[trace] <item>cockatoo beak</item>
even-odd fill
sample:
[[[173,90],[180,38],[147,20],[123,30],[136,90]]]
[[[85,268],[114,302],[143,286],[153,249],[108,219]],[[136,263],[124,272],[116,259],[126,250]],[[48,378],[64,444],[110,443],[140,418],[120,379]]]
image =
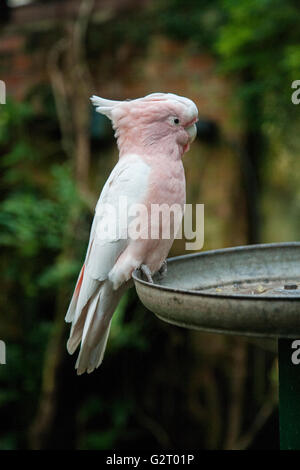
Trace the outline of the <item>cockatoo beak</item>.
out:
[[[192,125],[186,128],[186,132],[188,133],[189,137],[189,143],[191,143],[195,140],[197,133],[197,129],[195,124]]]

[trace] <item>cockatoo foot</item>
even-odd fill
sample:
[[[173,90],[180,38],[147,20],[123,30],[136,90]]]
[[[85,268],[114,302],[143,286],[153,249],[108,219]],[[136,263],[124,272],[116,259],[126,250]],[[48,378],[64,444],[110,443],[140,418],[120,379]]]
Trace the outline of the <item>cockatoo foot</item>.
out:
[[[165,260],[162,265],[158,271],[158,273],[161,279],[165,278],[167,274],[167,261]]]
[[[153,283],[152,275],[150,270],[148,266],[144,264],[143,263],[140,267],[140,269],[147,279],[148,282]]]

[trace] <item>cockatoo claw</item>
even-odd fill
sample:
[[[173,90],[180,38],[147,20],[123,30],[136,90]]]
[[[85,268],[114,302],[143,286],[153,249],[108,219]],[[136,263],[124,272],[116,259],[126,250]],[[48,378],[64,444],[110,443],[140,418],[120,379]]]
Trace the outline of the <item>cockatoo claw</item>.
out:
[[[148,266],[144,264],[143,263],[140,267],[140,269],[147,279],[148,282],[153,283],[152,275],[150,270]]]
[[[159,275],[161,279],[165,278],[167,273],[167,261],[165,260],[162,265],[158,271]]]

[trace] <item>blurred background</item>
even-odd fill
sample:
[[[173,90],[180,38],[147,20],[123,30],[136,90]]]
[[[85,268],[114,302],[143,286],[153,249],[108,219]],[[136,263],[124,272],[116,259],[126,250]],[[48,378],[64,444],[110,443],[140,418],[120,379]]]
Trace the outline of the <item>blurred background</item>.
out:
[[[75,357],[68,356],[65,346],[69,328],[63,321],[86,250],[94,208],[102,186],[119,157],[109,120],[93,111],[88,98],[93,94],[113,99],[137,98],[153,92],[171,92],[194,99],[199,109],[198,137],[184,160],[187,183],[187,203],[205,203],[205,250],[258,242],[298,241],[300,233],[300,211],[299,108],[291,102],[291,82],[300,78],[300,7],[296,0],[105,0],[2,0],[0,4],[0,79],[6,83],[6,104],[0,105],[1,204],[0,219],[1,266],[0,315],[0,338],[7,344],[7,364],[0,366],[0,449],[278,449],[277,369],[276,350],[273,343],[256,343],[243,338],[193,332],[163,323],[141,305],[133,288],[124,296],[115,315],[105,359],[100,369],[89,376],[75,376]],[[170,255],[184,254],[184,241],[176,241]]]

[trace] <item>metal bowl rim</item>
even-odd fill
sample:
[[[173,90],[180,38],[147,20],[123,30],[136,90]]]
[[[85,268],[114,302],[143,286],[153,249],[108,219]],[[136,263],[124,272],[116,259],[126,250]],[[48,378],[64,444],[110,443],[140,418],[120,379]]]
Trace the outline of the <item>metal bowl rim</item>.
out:
[[[278,295],[269,296],[267,295],[263,296],[259,295],[239,294],[220,294],[197,291],[190,289],[186,289],[174,288],[154,283],[151,283],[143,280],[138,277],[139,269],[137,269],[132,273],[132,277],[135,283],[139,283],[147,287],[175,293],[191,295],[219,299],[249,300],[256,301],[258,300],[263,301],[268,301],[272,300],[285,302],[292,301],[300,301],[300,297],[291,295],[286,297]],[[251,251],[257,249],[263,249],[296,247],[300,248],[300,242],[283,242],[279,243],[257,244],[244,245],[233,247],[211,250],[173,257],[167,259],[168,264],[191,258],[211,256],[227,253],[242,251]]]

